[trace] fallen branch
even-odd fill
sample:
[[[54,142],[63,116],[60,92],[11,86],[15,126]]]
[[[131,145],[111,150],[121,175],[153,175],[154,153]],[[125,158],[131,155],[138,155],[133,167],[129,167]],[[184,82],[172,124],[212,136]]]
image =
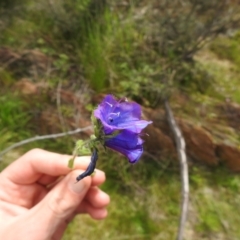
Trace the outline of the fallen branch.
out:
[[[92,128],[92,126],[88,126],[83,128],[78,128],[74,130],[61,133],[47,135],[37,136],[27,139],[24,140],[19,142],[12,145],[0,152],[0,161],[2,160],[1,157],[13,149],[23,145],[27,144],[31,142],[42,140],[57,138],[62,137],[69,135],[73,135],[90,129]]]
[[[182,194],[181,213],[179,223],[178,233],[176,239],[177,240],[182,240],[184,235],[184,229],[187,218],[188,209],[189,195],[189,182],[188,169],[187,158],[185,148],[185,141],[179,128],[174,118],[173,114],[169,105],[168,100],[165,100],[164,103],[168,122],[171,129],[174,135],[174,137],[177,149],[179,161],[180,163],[181,179],[182,187]]]
[[[63,116],[61,108],[61,94],[62,84],[61,80],[60,80],[57,87],[56,95],[56,99],[57,111],[60,123],[63,130],[67,130],[65,122]]]

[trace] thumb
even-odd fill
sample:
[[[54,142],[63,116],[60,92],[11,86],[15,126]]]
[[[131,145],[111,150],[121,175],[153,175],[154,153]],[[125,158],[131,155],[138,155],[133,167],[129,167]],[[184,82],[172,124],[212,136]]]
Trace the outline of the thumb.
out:
[[[46,228],[50,227],[52,232],[56,229],[61,223],[74,214],[74,212],[84,198],[90,187],[91,183],[91,178],[87,177],[76,183],[76,177],[83,172],[79,170],[74,170],[66,176],[52,189],[50,191],[47,195],[42,201],[42,202],[38,204],[38,214],[39,219],[43,219],[42,224],[46,226]],[[40,214],[43,217],[39,217]]]

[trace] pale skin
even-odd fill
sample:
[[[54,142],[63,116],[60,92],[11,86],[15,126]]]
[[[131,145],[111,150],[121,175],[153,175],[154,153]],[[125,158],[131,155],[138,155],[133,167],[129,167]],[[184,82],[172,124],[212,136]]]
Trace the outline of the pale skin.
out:
[[[106,208],[110,201],[109,196],[98,187],[105,181],[105,173],[99,170],[95,170],[95,175],[87,177],[76,183],[76,177],[86,169],[90,161],[90,157],[79,157],[75,159],[74,170],[68,169],[68,160],[72,157],[68,155],[63,155],[46,151],[39,149],[35,149],[28,152],[10,165],[0,173],[0,239],[9,240],[24,240],[28,239],[35,240],[56,240],[61,239],[68,224],[77,214],[86,213],[90,215],[93,219],[103,219],[107,216],[107,212]]]

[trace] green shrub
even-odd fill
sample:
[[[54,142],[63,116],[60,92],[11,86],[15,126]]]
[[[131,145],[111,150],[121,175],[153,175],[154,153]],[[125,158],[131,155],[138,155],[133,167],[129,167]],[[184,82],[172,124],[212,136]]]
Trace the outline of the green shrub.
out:
[[[210,49],[215,53],[216,53],[219,58],[226,59],[230,60],[238,66],[240,66],[240,53],[239,55],[240,49],[240,32],[239,32],[235,34],[235,36],[230,38],[225,36],[226,37],[220,37],[213,42],[210,46]]]

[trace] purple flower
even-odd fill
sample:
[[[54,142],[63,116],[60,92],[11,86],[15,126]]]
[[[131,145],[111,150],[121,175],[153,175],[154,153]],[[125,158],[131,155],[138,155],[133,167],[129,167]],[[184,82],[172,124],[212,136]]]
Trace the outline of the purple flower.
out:
[[[127,130],[124,130],[116,136],[112,138],[107,139],[105,142],[105,146],[106,146],[116,151],[121,153],[126,156],[129,160],[130,163],[134,163],[138,161],[141,156],[143,152],[143,140],[139,137],[137,133],[134,133]]]
[[[100,120],[104,128],[104,134],[111,134],[113,131],[126,129],[135,133],[139,133],[149,124],[153,122],[149,121],[141,120],[141,108],[139,104],[132,102],[127,102],[124,98],[118,101],[111,95],[107,95],[102,102],[94,112],[95,117]]]
[[[140,137],[140,134],[145,127],[152,122],[150,121],[141,120],[141,108],[139,104],[132,102],[128,102],[125,98],[118,101],[111,95],[107,95],[102,102],[94,112],[95,117],[100,120],[105,136],[109,136],[104,138],[105,140],[104,145],[112,149],[121,153],[127,157],[132,164],[138,161],[143,151],[143,141]],[[116,131],[120,132],[118,135],[111,137],[111,135]]]

